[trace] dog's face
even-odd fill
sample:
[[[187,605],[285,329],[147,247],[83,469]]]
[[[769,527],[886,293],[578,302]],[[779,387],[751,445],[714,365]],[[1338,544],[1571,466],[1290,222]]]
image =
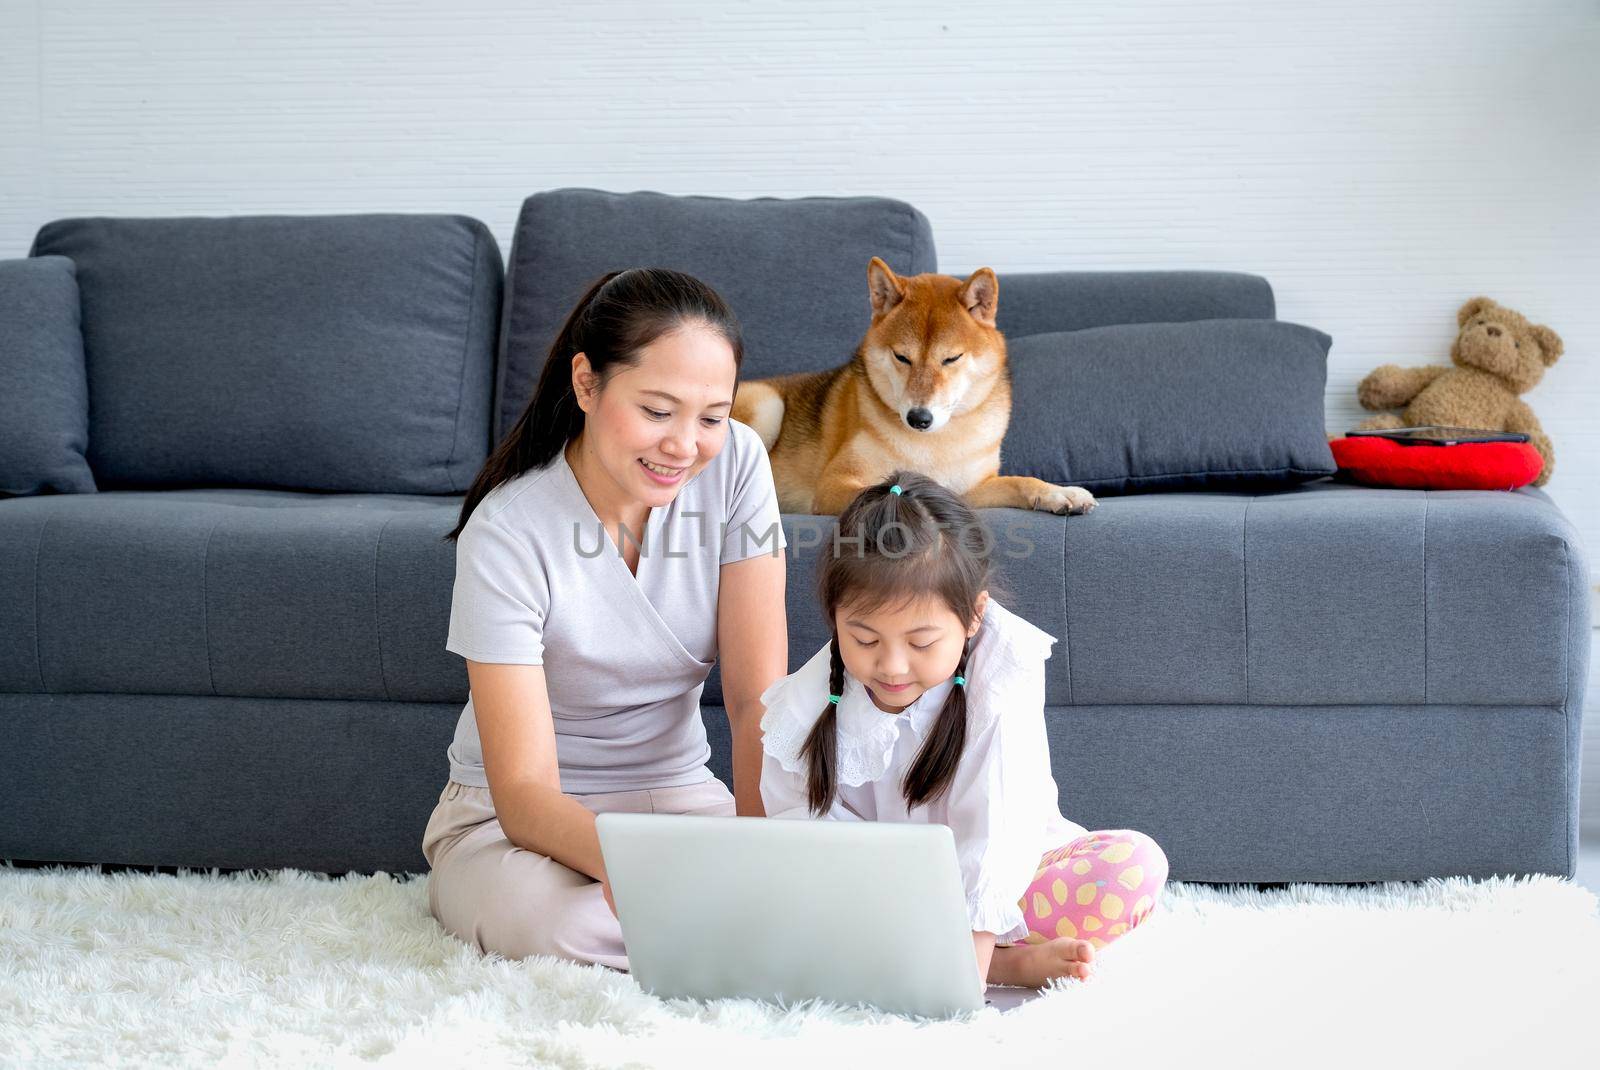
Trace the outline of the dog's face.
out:
[[[874,256],[867,269],[873,317],[861,347],[868,378],[880,398],[897,413],[904,427],[920,432],[938,432],[953,416],[981,404],[1004,371],[1005,343],[995,324],[999,286],[994,272],[985,266],[964,281],[937,273],[899,277],[880,259]]]

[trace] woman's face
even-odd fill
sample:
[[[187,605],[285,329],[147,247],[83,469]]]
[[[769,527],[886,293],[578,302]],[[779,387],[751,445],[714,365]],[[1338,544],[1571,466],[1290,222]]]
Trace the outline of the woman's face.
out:
[[[884,712],[897,713],[955,674],[966,639],[977,632],[988,597],[987,590],[979,594],[972,621],[962,621],[942,598],[927,596],[897,607],[892,605],[865,612],[846,605],[835,611],[835,628],[845,669],[866,687],[875,705]]]
[[[633,504],[654,508],[670,505],[683,486],[717,456],[726,440],[737,371],[731,346],[719,333],[703,324],[689,323],[659,338],[640,351],[640,359],[632,366],[618,367],[601,388],[583,352],[573,357],[573,386],[579,404],[585,413],[583,448],[609,486],[599,489],[604,498],[622,510]]]

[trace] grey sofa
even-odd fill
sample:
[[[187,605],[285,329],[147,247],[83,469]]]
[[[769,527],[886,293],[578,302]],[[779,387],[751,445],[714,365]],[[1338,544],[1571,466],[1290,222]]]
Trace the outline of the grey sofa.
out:
[[[421,871],[420,834],[447,774],[445,751],[467,690],[463,662],[444,650],[455,546],[444,541],[476,466],[525,401],[551,336],[585,280],[616,265],[654,263],[696,271],[724,292],[746,325],[749,377],[833,364],[846,358],[867,323],[863,265],[877,254],[902,273],[937,269],[927,218],[898,202],[862,198],[745,202],[562,190],[525,203],[505,272],[487,229],[462,217],[392,216],[207,220],[67,220],[44,226],[33,251],[75,264],[89,398],[87,460],[98,490],[0,499],[0,859],[236,868]],[[1088,827],[1137,827],[1164,845],[1174,879],[1204,881],[1355,881],[1575,870],[1581,701],[1588,653],[1587,567],[1573,528],[1544,493],[1375,490],[1326,479],[1272,489],[1199,489],[1107,496],[1080,518],[987,509],[985,522],[1021,535],[1032,551],[998,558],[1016,609],[1060,639],[1046,681],[1052,756],[1066,814]],[[1273,318],[1271,287],[1260,277],[1222,272],[1001,274],[1000,325],[1010,338],[1124,323]],[[787,515],[791,669],[826,640],[810,587],[827,520]],[[728,736],[716,671],[701,696],[717,773],[728,778]]]

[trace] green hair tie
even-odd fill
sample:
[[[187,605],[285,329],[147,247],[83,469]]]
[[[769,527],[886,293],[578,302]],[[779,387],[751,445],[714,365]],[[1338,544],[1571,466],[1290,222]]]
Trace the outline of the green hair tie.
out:
[[[897,495],[903,495],[903,490],[901,486],[897,484],[891,486],[890,493]]]
[[[837,705],[839,703],[841,696],[837,694],[830,694],[828,697],[830,703]]]
[[[954,677],[954,683],[958,686],[965,686],[966,681],[964,676],[958,675]]]

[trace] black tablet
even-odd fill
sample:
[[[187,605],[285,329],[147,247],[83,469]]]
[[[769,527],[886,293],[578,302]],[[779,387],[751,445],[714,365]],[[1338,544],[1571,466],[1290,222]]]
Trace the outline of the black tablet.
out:
[[[1379,437],[1410,445],[1448,446],[1465,443],[1486,442],[1528,442],[1528,434],[1515,432],[1498,432],[1472,428],[1432,425],[1388,429],[1368,430],[1351,430],[1346,433],[1351,437]]]

